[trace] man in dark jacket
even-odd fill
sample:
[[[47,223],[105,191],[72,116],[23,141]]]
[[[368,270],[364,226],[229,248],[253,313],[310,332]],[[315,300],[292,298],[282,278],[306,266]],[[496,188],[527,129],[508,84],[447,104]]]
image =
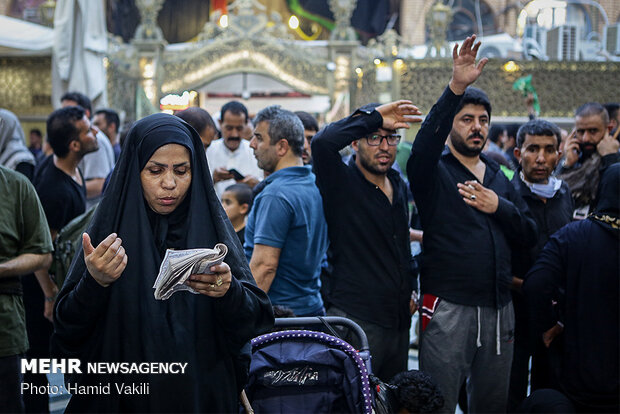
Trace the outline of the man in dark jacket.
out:
[[[585,220],[571,223],[552,236],[532,269],[525,278],[523,289],[534,334],[542,338],[552,357],[557,388],[572,404],[577,412],[619,412],[620,388],[619,374],[620,336],[619,280],[620,262],[620,164],[615,164],[607,169],[602,178],[596,211]],[[551,407],[546,406],[544,410],[531,412],[550,412]],[[536,391],[528,400],[536,400]],[[551,305],[556,298],[559,298],[557,306]]]
[[[528,339],[527,314],[520,289],[524,276],[534,263],[538,255],[552,234],[571,221],[573,210],[573,202],[570,191],[566,183],[551,175],[557,165],[561,155],[559,148],[561,137],[560,129],[554,124],[541,119],[536,119],[525,124],[518,130],[515,156],[519,163],[519,167],[512,180],[512,184],[527,204],[536,222],[539,232],[539,236],[535,243],[522,249],[515,249],[512,256],[513,278],[513,304],[515,312],[515,344],[508,404],[509,411],[515,409],[526,397],[528,381],[528,362],[532,355],[532,365],[531,386],[532,390],[549,387],[548,359],[546,350],[540,339],[532,342]]]
[[[424,232],[424,248],[421,271],[421,287],[423,298],[420,368],[437,381],[445,397],[444,413],[454,413],[460,386],[466,378],[470,412],[503,412],[506,408],[513,344],[514,316],[511,303],[511,247],[516,244],[531,245],[536,241],[536,226],[525,204],[496,163],[481,154],[488,133],[491,105],[485,93],[469,86],[480,76],[487,59],[475,62],[480,43],[474,45],[475,35],[464,41],[460,51],[453,50],[453,75],[447,88],[427,116],[414,142],[407,169],[412,192],[419,211]],[[445,137],[449,137],[448,146],[444,151]]]

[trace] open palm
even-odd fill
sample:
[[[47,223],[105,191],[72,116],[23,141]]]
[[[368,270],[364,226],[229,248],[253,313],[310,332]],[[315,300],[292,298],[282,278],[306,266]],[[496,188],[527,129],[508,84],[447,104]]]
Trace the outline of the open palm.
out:
[[[476,65],[476,59],[481,43],[475,43],[476,37],[477,36],[473,35],[465,40],[459,51],[457,43],[453,50],[453,74],[450,84],[454,92],[458,94],[462,94],[468,86],[475,82],[481,74],[484,67],[489,59],[483,58]]]
[[[383,121],[382,127],[389,130],[395,130],[401,128],[409,128],[409,123],[421,122],[421,118],[418,116],[422,114],[417,107],[408,100],[401,100],[377,106],[376,110],[382,115]]]

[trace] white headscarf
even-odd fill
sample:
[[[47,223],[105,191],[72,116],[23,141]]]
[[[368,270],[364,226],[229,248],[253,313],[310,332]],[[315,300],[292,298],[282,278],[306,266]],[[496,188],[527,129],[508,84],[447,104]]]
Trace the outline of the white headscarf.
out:
[[[18,164],[25,162],[35,166],[35,159],[33,155],[26,146],[24,134],[18,119],[12,112],[4,109],[0,109],[0,164],[14,171]]]

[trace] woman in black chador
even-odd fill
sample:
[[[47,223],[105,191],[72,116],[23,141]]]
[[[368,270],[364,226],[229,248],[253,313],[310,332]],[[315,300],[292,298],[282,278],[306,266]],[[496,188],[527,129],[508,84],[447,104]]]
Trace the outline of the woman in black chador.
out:
[[[79,412],[238,412],[238,396],[245,380],[249,358],[248,340],[266,331],[273,325],[273,316],[267,295],[256,286],[237,237],[215,194],[201,141],[197,133],[178,117],[157,113],[138,121],[130,132],[108,187],[83,240],[83,255],[80,251],[57,298],[52,349],[55,358],[80,358],[82,374],[65,375],[66,388],[73,394],[67,410]],[[213,268],[214,274],[192,275],[190,285],[201,294],[180,291],[163,301],[154,299],[153,286],[166,249],[212,248],[218,242],[229,247],[224,263]],[[88,370],[87,362],[166,363],[187,363],[184,373],[168,374],[145,372],[122,374],[93,373]]]

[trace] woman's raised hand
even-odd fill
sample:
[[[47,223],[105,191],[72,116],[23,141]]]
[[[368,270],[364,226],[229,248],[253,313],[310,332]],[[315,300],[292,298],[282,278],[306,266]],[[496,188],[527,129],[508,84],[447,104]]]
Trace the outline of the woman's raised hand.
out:
[[[99,284],[104,287],[108,286],[119,278],[126,267],[128,258],[122,245],[122,241],[115,232],[106,237],[96,248],[92,245],[90,237],[87,233],[83,233],[83,242],[84,258],[88,271]]]
[[[220,297],[224,296],[230,287],[232,276],[229,266],[224,262],[219,265],[212,266],[210,270],[212,274],[192,274],[186,284],[201,294],[212,297]]]

